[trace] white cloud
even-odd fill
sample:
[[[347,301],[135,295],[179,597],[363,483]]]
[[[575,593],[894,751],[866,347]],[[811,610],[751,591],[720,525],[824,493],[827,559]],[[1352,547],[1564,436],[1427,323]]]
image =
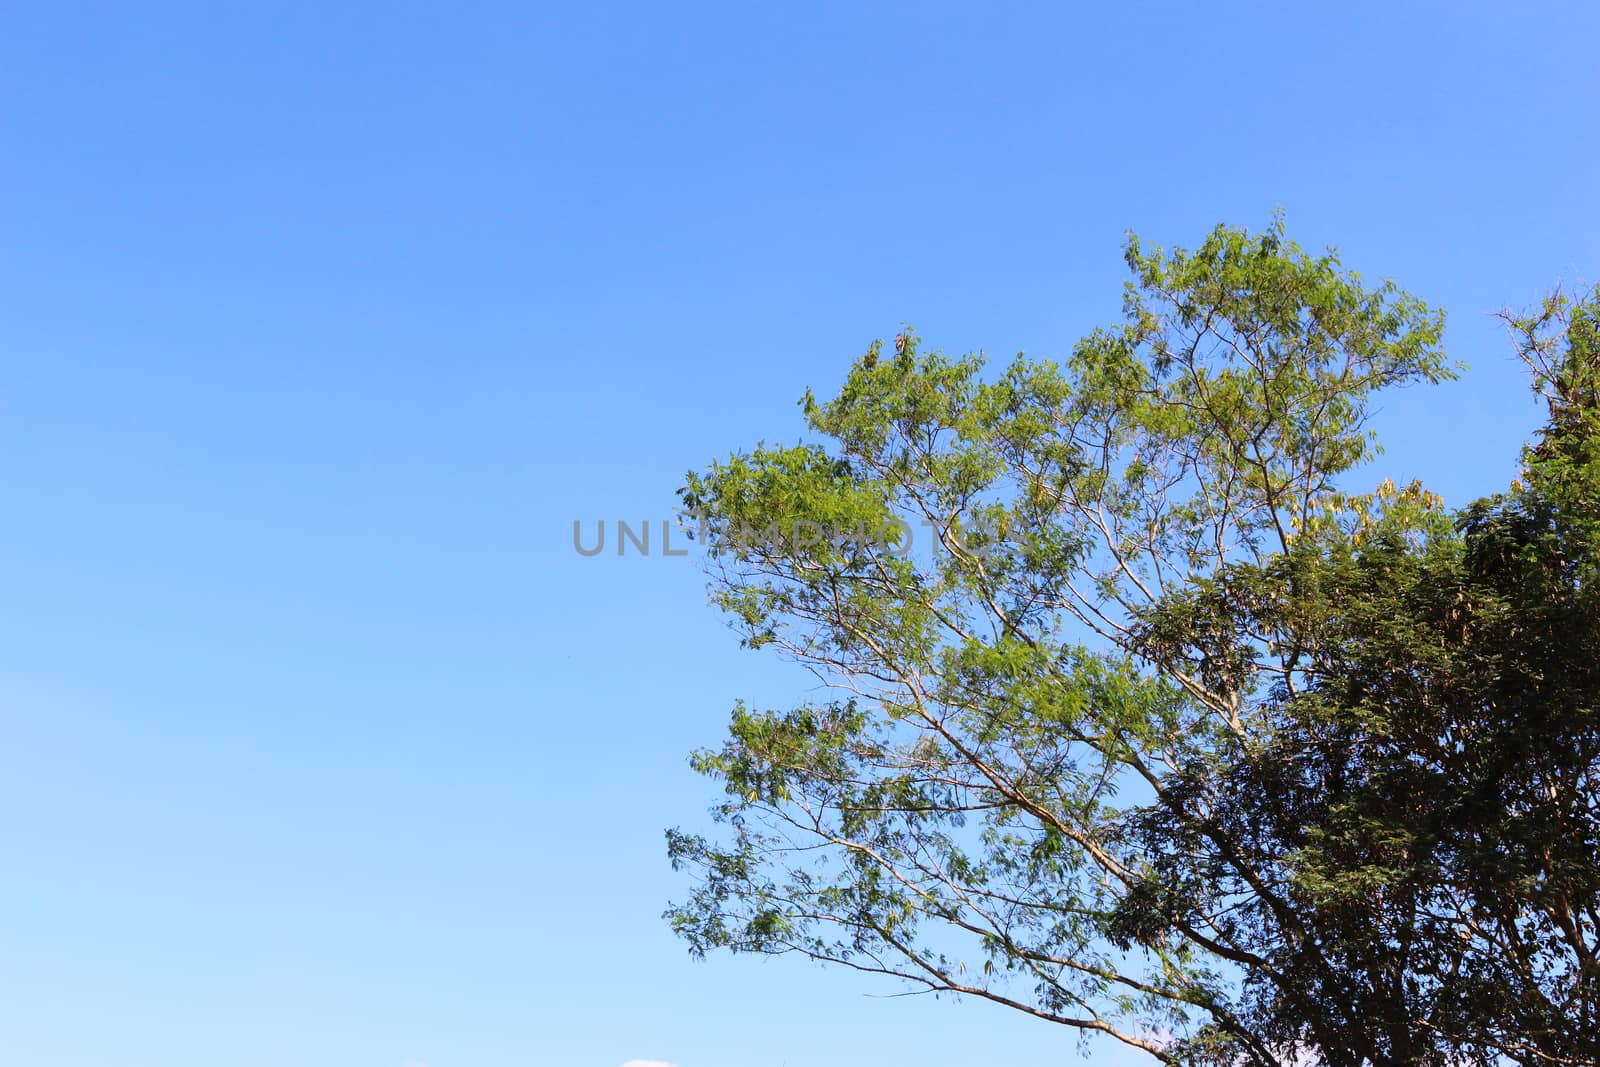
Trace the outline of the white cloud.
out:
[[[621,1065],[621,1067],[675,1067],[675,1065],[663,1061],[653,1060],[631,1060]]]

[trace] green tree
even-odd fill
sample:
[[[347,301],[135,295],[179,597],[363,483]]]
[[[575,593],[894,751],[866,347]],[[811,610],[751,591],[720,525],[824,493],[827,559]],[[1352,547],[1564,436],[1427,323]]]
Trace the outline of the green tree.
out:
[[[682,497],[704,530],[714,596],[753,647],[770,646],[814,669],[830,697],[790,709],[735,709],[729,739],[693,762],[725,787],[719,839],[669,831],[673,864],[697,872],[692,895],[668,914],[692,949],[792,953],[906,980],[921,989],[983,997],[1090,1034],[1105,1034],[1168,1062],[1273,1063],[1304,1053],[1328,1063],[1413,1063],[1448,1054],[1517,1056],[1520,1043],[1582,1063],[1576,1019],[1593,1019],[1593,748],[1591,678],[1580,669],[1588,637],[1548,604],[1561,590],[1578,602],[1593,588],[1573,553],[1587,543],[1561,510],[1594,506],[1585,431],[1548,435],[1530,454],[1529,484],[1452,522],[1436,498],[1418,486],[1345,496],[1334,482],[1375,453],[1365,408],[1376,389],[1448,377],[1439,314],[1389,284],[1374,286],[1286,240],[1280,221],[1261,235],[1220,227],[1195,251],[1129,248],[1125,323],[1083,339],[1065,367],[1020,358],[991,376],[979,357],[948,358],[902,333],[889,353],[872,345],[831,402],[803,401],[816,444],[757,448],[690,475]],[[1517,327],[1562,413],[1593,383],[1568,366],[1594,320],[1558,301]],[[1567,700],[1538,741],[1519,731],[1543,692],[1492,690],[1513,669],[1560,681]],[[1546,952],[1577,921],[1570,958],[1518,957],[1507,928]],[[1506,968],[1519,969],[1515,1012],[1469,1006],[1493,997]],[[1568,794],[1534,772],[1538,754],[1577,769]],[[1462,918],[1494,931],[1462,949]],[[1588,983],[1575,1001],[1562,990],[1580,973]]]

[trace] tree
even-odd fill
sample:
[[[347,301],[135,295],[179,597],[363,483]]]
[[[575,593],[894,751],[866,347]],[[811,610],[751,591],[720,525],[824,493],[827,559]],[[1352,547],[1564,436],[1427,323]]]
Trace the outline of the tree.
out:
[[[829,698],[782,710],[736,709],[726,743],[694,755],[695,768],[724,784],[723,839],[669,831],[671,859],[698,876],[690,898],[667,913],[692,949],[793,953],[995,1002],[1180,1063],[1405,1063],[1546,1054],[1587,1063],[1576,1019],[1593,1018],[1594,853],[1579,855],[1595,821],[1589,636],[1562,611],[1593,621],[1585,532],[1565,517],[1593,504],[1591,425],[1548,435],[1530,454],[1529,485],[1452,520],[1420,485],[1346,496],[1335,481],[1375,454],[1365,406],[1377,389],[1448,377],[1440,314],[1388,283],[1375,286],[1286,240],[1281,220],[1259,235],[1219,226],[1195,251],[1129,248],[1125,324],[1085,337],[1064,367],[1020,357],[996,375],[977,357],[950,359],[902,333],[890,354],[874,343],[831,402],[803,401],[814,444],[755,448],[689,476],[682,498],[704,533],[714,595],[752,647],[772,647],[809,666],[827,686]],[[1517,328],[1563,412],[1596,380],[1571,369],[1594,317],[1558,301]],[[1564,688],[1538,737],[1518,731],[1551,697],[1516,671]],[[1475,1007],[1515,970],[1520,1008]],[[1535,768],[1538,757],[1560,762],[1561,785]]]

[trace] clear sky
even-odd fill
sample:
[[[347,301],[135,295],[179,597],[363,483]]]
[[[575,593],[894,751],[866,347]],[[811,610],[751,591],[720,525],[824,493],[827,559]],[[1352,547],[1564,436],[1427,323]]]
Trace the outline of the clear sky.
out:
[[[666,867],[662,828],[700,822],[713,796],[683,756],[718,739],[733,699],[794,700],[804,683],[782,664],[742,651],[705,602],[694,559],[580,557],[571,548],[572,520],[664,519],[684,470],[738,446],[796,436],[802,388],[829,389],[868,341],[908,322],[941,347],[1054,356],[1118,312],[1123,230],[1169,245],[1196,242],[1217,221],[1260,226],[1282,205],[1293,237],[1448,308],[1452,351],[1472,365],[1460,383],[1383,400],[1384,475],[1423,478],[1457,504],[1505,483],[1537,414],[1491,311],[1600,274],[1595,4],[1041,5],[45,3],[15,0],[0,10],[0,1067],[612,1067],[639,1058],[692,1067],[939,1067],[1072,1061],[1071,1034],[980,1005],[937,1002],[795,961],[690,960],[658,916],[683,885]]]

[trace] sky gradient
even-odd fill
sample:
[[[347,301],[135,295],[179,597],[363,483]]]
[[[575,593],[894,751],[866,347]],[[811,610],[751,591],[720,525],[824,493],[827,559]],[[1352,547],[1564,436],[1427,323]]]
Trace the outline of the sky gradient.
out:
[[[809,683],[773,658],[744,652],[706,603],[694,558],[578,556],[571,523],[667,518],[684,471],[743,445],[797,437],[803,388],[826,393],[868,341],[913,323],[930,346],[1054,357],[1119,313],[1124,231],[1161,245],[1194,244],[1217,222],[1262,226],[1282,206],[1293,238],[1448,309],[1450,351],[1471,366],[1457,383],[1381,398],[1375,425],[1390,449],[1370,477],[1421,478],[1456,505],[1504,485],[1539,414],[1492,312],[1600,275],[1600,70],[1593,57],[1600,12],[1593,4],[1080,5],[90,4],[8,4],[0,19],[0,1066],[33,1067],[615,1067],[633,1059],[696,1067],[940,1067],[1073,1061],[1073,1035],[984,1005],[936,1001],[796,961],[690,960],[659,917],[684,884],[666,867],[662,829],[700,823],[713,796],[684,755],[719,738],[734,699],[788,703]]]

